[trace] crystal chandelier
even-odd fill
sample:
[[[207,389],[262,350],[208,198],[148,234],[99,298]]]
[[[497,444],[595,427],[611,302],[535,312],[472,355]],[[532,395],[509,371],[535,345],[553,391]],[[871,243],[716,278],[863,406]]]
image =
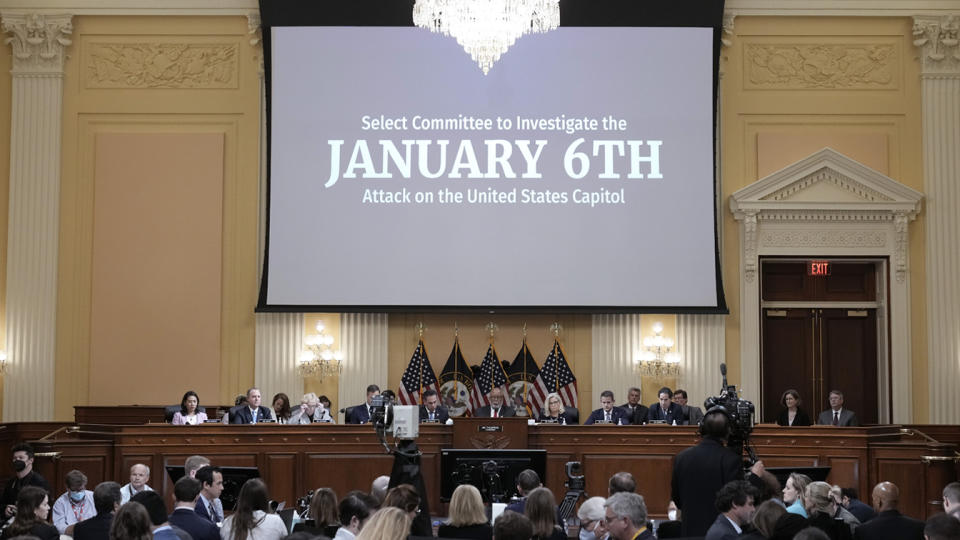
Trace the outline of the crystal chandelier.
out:
[[[305,349],[299,357],[297,369],[302,378],[317,376],[322,382],[323,377],[341,373],[343,354],[338,350],[334,351],[331,347],[334,341],[333,336],[325,332],[325,327],[322,321],[316,324],[316,334],[305,336],[303,340]]]
[[[417,0],[413,9],[413,20],[416,25],[434,32],[454,37],[486,75],[492,66],[520,36],[530,33],[544,33],[559,27],[559,0]]]
[[[637,367],[641,374],[655,377],[670,376],[675,376],[679,374],[679,366],[680,358],[678,354],[673,352],[674,339],[662,337],[663,325],[659,321],[653,324],[654,336],[643,337],[643,344],[646,350],[642,352],[637,360]]]

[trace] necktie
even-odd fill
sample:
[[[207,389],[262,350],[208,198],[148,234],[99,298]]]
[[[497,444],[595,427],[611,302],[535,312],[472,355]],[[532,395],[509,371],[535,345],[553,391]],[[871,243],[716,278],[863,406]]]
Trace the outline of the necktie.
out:
[[[839,424],[839,411],[834,411],[833,425],[836,426],[840,425]]]
[[[611,416],[609,412],[606,412],[605,416],[605,420],[607,423],[611,422]]]
[[[496,409],[492,409],[492,416],[493,418],[497,418],[498,416],[498,410]]]
[[[257,423],[257,410],[253,410],[252,413],[252,423],[255,424]]]
[[[434,413],[432,412],[430,412],[429,416],[429,420],[434,420]]]

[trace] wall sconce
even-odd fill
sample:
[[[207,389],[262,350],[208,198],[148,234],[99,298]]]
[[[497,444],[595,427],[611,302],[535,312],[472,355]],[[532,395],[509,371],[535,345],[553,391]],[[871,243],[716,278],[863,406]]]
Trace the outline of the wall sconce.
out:
[[[672,351],[674,344],[673,338],[666,338],[662,336],[663,326],[659,321],[653,324],[654,336],[643,337],[643,345],[646,350],[641,352],[636,362],[637,370],[643,375],[658,377],[669,376],[675,376],[679,374],[680,355]]]
[[[323,321],[317,323],[316,328],[317,333],[304,337],[305,350],[301,352],[298,362],[297,369],[302,378],[317,377],[322,381],[323,377],[341,373],[343,357],[343,352],[331,348],[334,341],[333,336],[326,333]]]

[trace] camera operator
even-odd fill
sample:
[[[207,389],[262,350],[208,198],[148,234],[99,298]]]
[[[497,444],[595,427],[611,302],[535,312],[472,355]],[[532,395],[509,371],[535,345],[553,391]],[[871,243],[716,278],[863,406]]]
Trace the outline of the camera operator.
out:
[[[682,536],[704,536],[718,514],[715,504],[716,493],[730,481],[744,479],[742,457],[725,446],[731,432],[730,420],[722,409],[712,409],[707,412],[701,424],[700,433],[702,440],[695,446],[685,449],[676,456],[672,476],[672,499],[681,511]],[[762,461],[757,461],[750,469],[749,481],[759,486],[764,467]]]

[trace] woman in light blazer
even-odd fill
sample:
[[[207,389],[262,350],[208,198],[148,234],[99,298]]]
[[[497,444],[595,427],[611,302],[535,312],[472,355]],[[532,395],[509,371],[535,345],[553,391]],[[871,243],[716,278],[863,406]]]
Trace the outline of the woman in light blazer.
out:
[[[198,411],[199,405],[199,399],[197,393],[191,390],[186,392],[183,397],[181,404],[181,410],[175,413],[171,424],[178,425],[198,425],[204,423],[207,419],[206,413]]]

